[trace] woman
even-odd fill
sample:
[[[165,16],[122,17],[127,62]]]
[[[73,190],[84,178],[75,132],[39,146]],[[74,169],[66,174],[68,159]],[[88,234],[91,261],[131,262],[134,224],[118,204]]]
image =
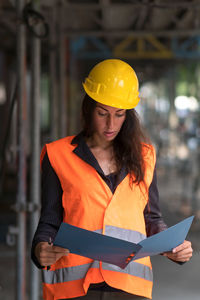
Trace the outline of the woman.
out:
[[[42,165],[42,178],[43,182],[41,218],[33,240],[32,253],[33,260],[38,267],[43,268],[43,291],[44,299],[50,300],[57,299],[83,298],[87,299],[117,298],[142,299],[151,298],[152,286],[152,270],[149,256],[130,263],[124,270],[110,264],[91,260],[91,259],[72,254],[68,250],[53,246],[52,242],[62,221],[79,227],[137,243],[146,237],[166,229],[166,225],[163,221],[159,208],[155,166],[155,150],[145,137],[135,110],[133,108],[139,103],[138,90],[138,81],[134,70],[125,62],[115,59],[110,59],[99,63],[91,71],[83,86],[86,93],[82,107],[83,130],[79,135],[62,139],[46,145],[43,149],[41,157]],[[163,254],[176,262],[184,262],[189,260],[192,255],[191,243],[186,241],[170,253]],[[48,271],[48,266],[52,267]]]

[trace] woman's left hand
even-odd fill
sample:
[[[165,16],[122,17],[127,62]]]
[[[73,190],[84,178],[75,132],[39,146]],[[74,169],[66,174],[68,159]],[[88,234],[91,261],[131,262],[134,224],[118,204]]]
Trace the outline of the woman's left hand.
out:
[[[166,252],[162,254],[172,260],[179,262],[184,262],[189,261],[192,256],[193,250],[190,241],[185,240],[184,242],[175,248],[170,252]]]

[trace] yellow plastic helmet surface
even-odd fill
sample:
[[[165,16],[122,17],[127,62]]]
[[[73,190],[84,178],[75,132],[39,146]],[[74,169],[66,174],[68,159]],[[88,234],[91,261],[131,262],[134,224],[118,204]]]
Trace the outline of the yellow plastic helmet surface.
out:
[[[122,109],[131,109],[135,107],[138,103],[140,99],[139,96],[139,86],[138,79],[133,69],[130,65],[123,61],[118,59],[108,59],[99,63],[93,67],[88,76],[83,84],[84,89],[87,94],[94,100],[100,103],[110,106]]]

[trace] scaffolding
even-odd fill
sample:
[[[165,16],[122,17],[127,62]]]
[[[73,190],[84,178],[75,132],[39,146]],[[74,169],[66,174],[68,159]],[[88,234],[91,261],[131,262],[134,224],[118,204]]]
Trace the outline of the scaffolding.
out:
[[[27,264],[27,243],[31,241],[38,223],[40,210],[40,168],[39,164],[41,147],[41,82],[42,54],[42,40],[48,37],[48,42],[44,44],[48,46],[47,57],[49,68],[50,96],[50,130],[49,139],[54,140],[65,136],[69,131],[69,87],[69,78],[76,69],[77,64],[81,61],[97,60],[111,57],[115,57],[133,60],[145,65],[147,61],[165,61],[166,66],[169,60],[173,62],[179,59],[199,59],[200,55],[199,47],[200,39],[200,31],[197,24],[195,28],[168,30],[148,30],[143,28],[150,7],[144,6],[148,1],[141,3],[124,5],[123,1],[119,4],[114,4],[109,1],[101,1],[97,4],[87,3],[82,4],[71,1],[50,1],[52,5],[47,5],[47,1],[31,1],[21,0],[15,0],[15,7],[17,19],[16,24],[16,87],[13,98],[17,100],[17,135],[18,139],[17,146],[18,173],[16,202],[14,208],[16,215],[16,226],[10,226],[7,239],[13,244],[13,240],[16,240],[16,300],[27,300],[27,289],[31,300],[38,300],[40,296],[40,275],[33,263]],[[109,19],[112,9],[118,13],[125,8],[126,12],[133,9],[141,9],[141,4],[144,9],[140,22],[135,15],[132,23],[136,24],[136,28],[109,28]],[[92,28],[70,28],[65,18],[71,14],[78,16],[81,11],[85,21],[89,11],[95,24]],[[173,76],[170,81],[171,103],[175,96]],[[28,64],[30,68],[30,103],[28,103],[27,80],[29,73]],[[197,197],[198,176],[195,177],[194,197]],[[30,175],[29,189],[30,195],[27,195],[27,178],[29,173]],[[192,1],[184,1],[182,9],[187,9],[188,2],[192,6]],[[170,9],[177,9],[182,4],[172,3]],[[44,9],[48,8],[45,19],[43,15]],[[99,10],[102,15],[102,19],[98,20]],[[193,2],[197,5],[199,11],[199,3]],[[97,29],[100,23],[101,29]],[[28,113],[28,106],[31,112]],[[29,224],[27,233],[27,223]],[[30,144],[26,145],[28,140]]]

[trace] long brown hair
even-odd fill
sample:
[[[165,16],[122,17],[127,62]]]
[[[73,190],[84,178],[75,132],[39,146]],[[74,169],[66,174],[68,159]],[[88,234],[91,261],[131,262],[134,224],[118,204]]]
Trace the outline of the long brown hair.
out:
[[[131,183],[139,183],[144,180],[144,171],[145,173],[144,165],[144,161],[143,157],[142,152],[143,143],[150,142],[146,135],[140,123],[139,117],[135,109],[126,110],[126,117],[120,131],[116,137],[113,142],[113,148],[117,167],[119,172],[123,165],[126,167],[131,179]],[[82,107],[82,114],[83,130],[84,134],[87,138],[93,135],[94,129],[92,125],[93,112],[96,106],[96,102],[92,99],[86,94],[83,100]]]

